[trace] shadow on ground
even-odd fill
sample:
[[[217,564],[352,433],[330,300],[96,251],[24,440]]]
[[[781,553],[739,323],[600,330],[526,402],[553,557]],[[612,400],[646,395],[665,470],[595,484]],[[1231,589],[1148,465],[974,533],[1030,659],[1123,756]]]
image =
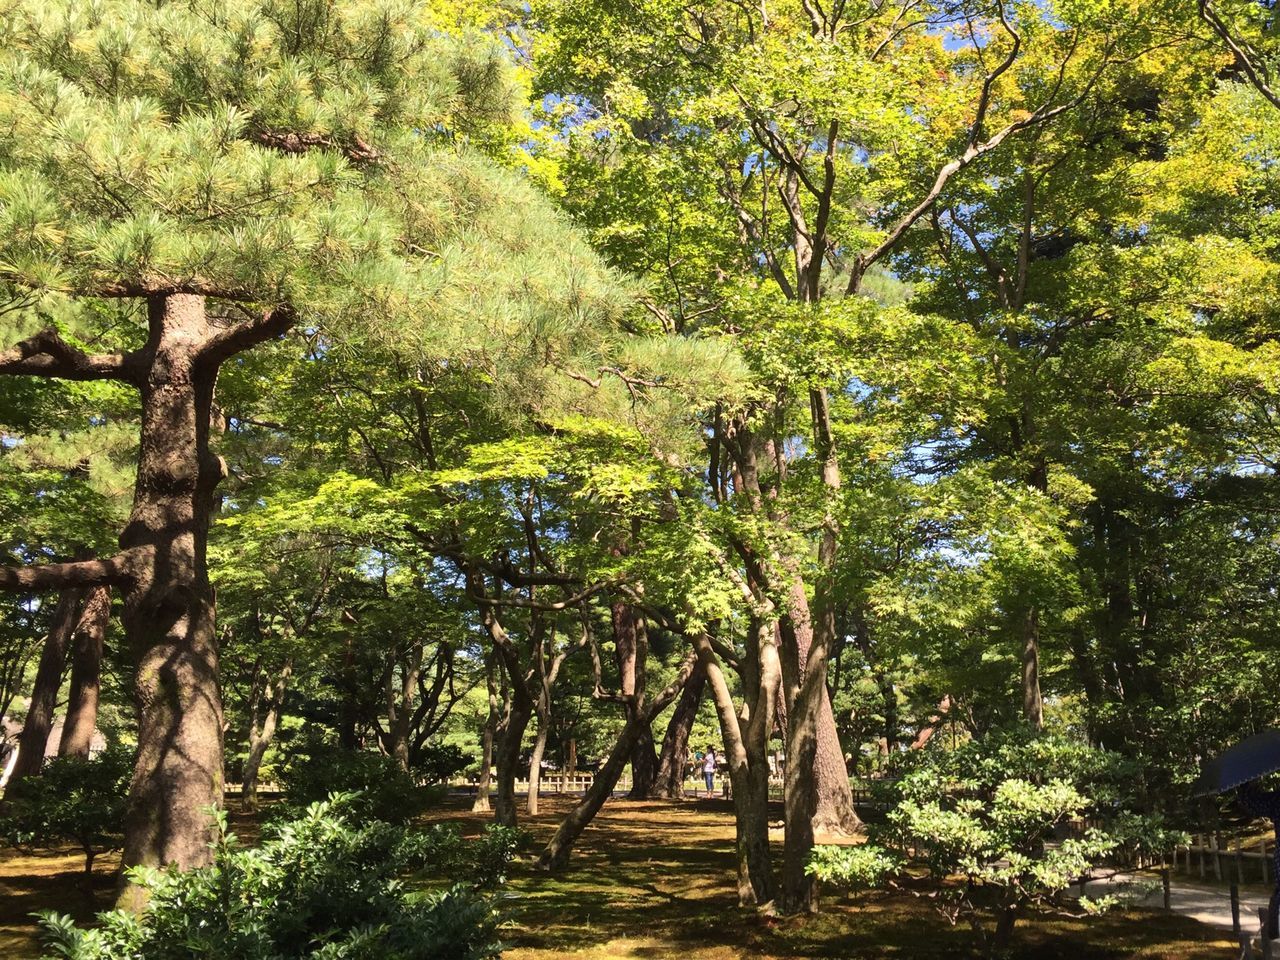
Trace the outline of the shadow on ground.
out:
[[[552,876],[537,871],[529,861],[516,866],[506,892],[508,960],[647,958],[654,960],[767,960],[909,958],[923,960],[979,956],[971,930],[948,925],[926,899],[901,892],[825,898],[823,913],[815,917],[773,919],[736,908],[733,860],[733,817],[728,801],[636,802],[616,800],[607,804],[581,839],[568,869]],[[1186,918],[1142,910],[1090,919],[1029,919],[1020,924],[1011,956],[1031,960],[1222,960],[1232,949],[1222,933]],[[0,848],[0,958],[37,958],[32,911],[54,909],[84,920],[110,906],[118,857],[102,856],[91,886],[83,886],[82,860],[73,850],[33,854]],[[534,854],[549,837],[573,798],[545,797],[542,816],[523,820],[535,837]],[[465,800],[452,798],[425,819],[458,822],[467,834],[478,833],[490,818],[469,811]],[[234,815],[233,828],[247,841],[257,834],[253,819]],[[434,877],[423,883],[467,878]]]

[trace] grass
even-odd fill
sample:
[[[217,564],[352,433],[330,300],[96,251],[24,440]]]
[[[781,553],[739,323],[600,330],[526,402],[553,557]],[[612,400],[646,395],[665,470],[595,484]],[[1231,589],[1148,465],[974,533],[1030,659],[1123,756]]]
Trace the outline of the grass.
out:
[[[925,899],[898,892],[824,898],[824,912],[816,917],[775,919],[736,908],[732,857],[733,827],[729,804],[723,801],[673,803],[615,801],[608,804],[581,838],[568,871],[548,877],[526,863],[518,864],[506,889],[508,960],[645,958],[649,960],[800,960],[804,958],[956,958],[978,956],[968,927],[950,927]],[[1055,918],[1023,920],[1015,937],[1013,957],[1041,960],[1117,960],[1121,958],[1221,960],[1232,947],[1220,933],[1188,919],[1151,912],[1135,911],[1084,920]],[[110,905],[117,857],[104,855],[89,887],[82,886],[81,858],[72,850],[32,855],[0,851],[0,956],[17,959],[38,957],[31,911],[53,908],[85,920]],[[543,798],[543,815],[524,821],[538,843],[545,842],[571,801],[568,797]],[[458,822],[468,834],[478,832],[488,820],[452,800],[426,818]],[[252,822],[235,816],[234,828],[243,836],[254,834]]]

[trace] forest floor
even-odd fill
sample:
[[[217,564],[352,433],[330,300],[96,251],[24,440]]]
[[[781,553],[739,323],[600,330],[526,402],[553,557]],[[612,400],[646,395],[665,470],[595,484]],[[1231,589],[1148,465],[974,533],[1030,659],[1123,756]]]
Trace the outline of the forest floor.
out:
[[[778,920],[736,909],[734,889],[732,812],[728,801],[634,802],[615,800],[607,804],[580,840],[568,871],[549,877],[522,863],[514,867],[506,892],[508,960],[645,958],[649,960],[801,960],[805,958],[953,958],[979,955],[969,927],[948,925],[927,899],[900,893],[825,897],[822,915]],[[1231,955],[1230,935],[1192,920],[1151,910],[1133,910],[1090,919],[1030,918],[1019,923],[1012,956],[1040,960],[1158,960],[1218,960]],[[52,908],[84,920],[110,905],[117,857],[101,856],[91,886],[84,886],[81,859],[73,850],[32,855],[0,849],[0,957],[19,959],[38,957],[31,912]],[[545,842],[573,799],[549,796],[539,817],[523,819],[537,842]],[[456,821],[469,833],[479,831],[489,818],[470,813],[464,800],[452,798],[426,819]],[[247,819],[233,815],[233,829],[247,839],[256,831]]]

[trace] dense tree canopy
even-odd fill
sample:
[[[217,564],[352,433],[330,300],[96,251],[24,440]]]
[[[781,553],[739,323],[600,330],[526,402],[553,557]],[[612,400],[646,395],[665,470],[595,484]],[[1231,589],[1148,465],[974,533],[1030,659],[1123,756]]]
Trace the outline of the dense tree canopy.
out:
[[[528,6],[465,1],[14,2],[0,20],[0,406],[0,712],[23,721],[17,776],[36,776],[66,681],[65,753],[85,755],[93,727],[137,750],[123,837],[126,865],[205,866],[227,777],[254,808],[260,786],[337,770],[366,786],[477,781],[475,803],[507,828],[536,812],[547,777],[593,776],[537,862],[555,871],[628,770],[630,797],[680,799],[690,753],[717,744],[734,805],[739,904],[816,911],[819,877],[885,875],[897,860],[823,860],[817,838],[859,833],[850,778],[898,778],[890,853],[926,848],[957,802],[989,840],[1010,804],[1044,815],[1026,835],[991,839],[972,875],[1013,890],[1007,851],[1041,845],[1058,822],[1120,804],[1151,851],[1198,817],[1187,791],[1202,759],[1280,719],[1272,682],[1280,635],[1280,252],[1278,26],[1268,3],[1110,0],[763,0],[534,0]],[[933,794],[939,770],[986,764],[1014,755],[1028,769],[971,778],[988,807]],[[1112,836],[1046,859],[1054,877],[1137,843],[1117,817]],[[786,812],[782,863],[769,850],[770,791]],[[1002,923],[1045,897],[1020,890]],[[1119,797],[1100,769],[1140,783]],[[1035,756],[1061,765],[1035,780]]]

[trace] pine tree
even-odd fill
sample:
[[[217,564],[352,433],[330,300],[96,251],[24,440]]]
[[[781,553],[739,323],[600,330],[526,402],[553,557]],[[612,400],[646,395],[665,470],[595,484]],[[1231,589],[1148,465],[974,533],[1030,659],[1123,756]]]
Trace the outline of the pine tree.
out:
[[[407,351],[461,349],[501,333],[502,325],[607,315],[617,307],[616,286],[530,189],[483,155],[502,156],[514,89],[501,46],[482,38],[450,39],[425,5],[387,0],[242,0],[226,3],[65,2],[12,4],[0,30],[0,285],[7,350],[0,352],[0,375],[123,383],[137,392],[140,409],[139,451],[132,509],[114,556],[3,569],[0,587],[27,592],[111,584],[123,598],[123,625],[135,664],[140,744],[130,794],[124,863],[189,867],[209,860],[210,808],[222,800],[223,750],[214,607],[206,566],[206,533],[225,465],[212,446],[220,420],[214,393],[219,370],[243,352],[299,328],[325,330],[330,348],[372,337]]]

